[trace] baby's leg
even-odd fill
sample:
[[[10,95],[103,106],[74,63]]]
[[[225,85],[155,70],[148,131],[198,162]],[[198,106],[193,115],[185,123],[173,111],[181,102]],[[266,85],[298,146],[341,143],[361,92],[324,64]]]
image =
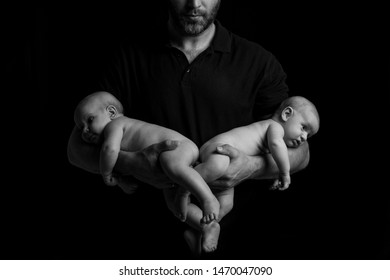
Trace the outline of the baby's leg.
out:
[[[218,243],[220,231],[220,226],[218,222],[227,214],[230,212],[233,207],[234,193],[234,189],[233,188],[217,193],[216,196],[220,203],[219,219],[209,224],[200,224],[202,233],[201,240],[201,247],[204,252],[212,252],[216,250]],[[193,228],[195,226],[195,222],[198,221],[200,209],[194,204],[189,204],[189,208],[190,208],[188,216],[188,224],[192,223]]]
[[[182,187],[178,186],[177,185],[177,190],[174,199],[174,203],[177,217],[183,222],[187,219],[187,215],[189,200],[190,192],[186,189]]]
[[[230,188],[230,189],[215,193],[215,195],[217,198],[220,204],[220,210],[219,217],[219,221],[227,214],[232,210],[234,202],[234,188]]]
[[[166,203],[171,212],[180,220],[183,222],[185,222],[187,218],[189,199],[190,192],[183,188],[178,186],[175,186],[175,187],[164,189],[163,190]]]
[[[183,236],[193,256],[198,258],[199,257],[201,256],[202,252],[202,235],[200,231],[192,228],[188,228],[184,231]]]
[[[201,223],[200,221],[202,217],[202,210],[196,205],[192,203],[191,204],[189,199],[188,210],[186,222],[192,229],[186,230],[184,234],[184,237],[189,246],[191,251],[195,256],[199,256],[202,250],[203,251],[208,253],[214,251],[217,247],[220,230],[219,223],[215,220],[208,224]],[[175,209],[174,202],[177,190],[176,188],[174,189],[164,189],[164,195],[166,203],[169,209],[175,214]]]
[[[188,192],[184,190],[183,192],[183,188],[177,186],[177,187],[170,188],[164,189],[163,190],[165,201],[169,209],[177,218],[183,222],[186,222],[189,200],[189,192]],[[185,208],[185,212],[183,212],[184,210]],[[177,202],[180,201],[179,203]]]
[[[200,157],[201,163],[194,168],[202,177],[207,183],[213,182],[225,174],[231,160],[227,156],[215,153],[217,147],[221,145],[220,143],[207,143],[201,147],[200,153]]]
[[[217,248],[219,237],[220,231],[220,227],[219,222],[226,214],[230,212],[233,206],[234,190],[232,187],[231,189],[221,192],[219,192],[216,196],[220,203],[219,219],[208,224],[199,223],[199,218],[201,214],[201,210],[195,205],[191,203],[189,204],[188,219],[187,223],[194,228],[200,228],[200,232],[193,230],[189,230],[185,232],[185,238],[190,247],[193,251],[196,250],[195,252],[199,252],[199,247],[204,252],[209,253],[215,251]],[[201,242],[199,245],[199,241]]]
[[[177,184],[185,188],[193,194],[200,202],[203,212],[202,222],[209,223],[213,220],[218,219],[219,211],[219,203],[207,184],[200,175],[192,166],[198,158],[198,150],[195,144],[190,141],[183,141],[175,150],[163,152],[160,156],[161,165],[167,176]],[[184,214],[187,210],[183,209]]]

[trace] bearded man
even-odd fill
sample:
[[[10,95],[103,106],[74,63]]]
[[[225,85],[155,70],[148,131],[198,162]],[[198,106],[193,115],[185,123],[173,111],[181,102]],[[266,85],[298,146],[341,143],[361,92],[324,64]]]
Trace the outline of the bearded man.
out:
[[[194,141],[199,147],[217,134],[264,119],[269,118],[282,101],[288,97],[288,88],[285,82],[286,75],[276,57],[256,43],[247,40],[228,31],[216,18],[221,0],[168,0],[169,15],[167,24],[144,40],[131,40],[122,46],[112,63],[98,83],[94,87],[95,91],[106,91],[117,97],[124,106],[126,116],[157,124],[177,131]],[[139,182],[163,189],[169,209],[174,210],[172,202],[177,188],[172,188],[172,184],[159,166],[158,156],[166,150],[176,149],[177,145],[176,141],[165,141],[151,146],[141,151],[121,151],[114,170],[122,176],[121,187],[131,189],[133,177]],[[230,164],[226,174],[210,186],[211,188],[226,189],[238,186],[243,186],[254,179],[269,179],[278,177],[278,169],[270,154],[249,156],[225,144],[214,152],[229,156]],[[73,165],[91,172],[97,173],[99,169],[99,150],[82,142],[79,129],[75,127],[70,137],[68,148],[68,158]],[[185,237],[193,253],[199,254],[201,250],[208,251],[202,243],[211,241],[199,234],[203,226],[200,222],[188,225],[193,229],[186,232]],[[289,158],[292,172],[299,171],[309,163],[309,149],[306,143],[298,148],[289,150]],[[213,251],[217,245],[218,236],[211,240]]]

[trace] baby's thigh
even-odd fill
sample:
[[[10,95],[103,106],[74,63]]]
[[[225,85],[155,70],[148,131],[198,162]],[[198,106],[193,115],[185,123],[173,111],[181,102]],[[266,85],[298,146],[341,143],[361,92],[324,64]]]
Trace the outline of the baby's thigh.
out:
[[[176,149],[168,151],[162,152],[160,155],[160,162],[163,167],[169,167],[181,165],[191,166],[195,164],[198,159],[199,151],[196,145],[192,141],[188,140],[180,141],[180,145]]]
[[[205,166],[202,168],[206,168],[210,170],[210,172],[214,172],[223,173],[218,176],[222,176],[228,167],[230,162],[230,158],[228,156],[219,154],[216,152],[217,148],[218,147],[223,145],[223,143],[217,142],[209,142],[207,143],[201,147],[200,152],[200,162]]]
[[[211,156],[216,154],[217,147],[221,146],[224,144],[220,142],[206,142],[200,149],[200,155],[199,157],[201,162],[204,162],[208,160]]]

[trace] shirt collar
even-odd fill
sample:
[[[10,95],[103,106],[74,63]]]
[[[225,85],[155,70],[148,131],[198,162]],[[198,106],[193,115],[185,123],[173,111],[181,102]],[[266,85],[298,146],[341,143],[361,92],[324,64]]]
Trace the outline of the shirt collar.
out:
[[[215,34],[213,40],[211,44],[213,48],[215,51],[226,52],[230,52],[231,50],[231,38],[229,33],[227,29],[222,26],[218,20],[215,20],[216,29]]]

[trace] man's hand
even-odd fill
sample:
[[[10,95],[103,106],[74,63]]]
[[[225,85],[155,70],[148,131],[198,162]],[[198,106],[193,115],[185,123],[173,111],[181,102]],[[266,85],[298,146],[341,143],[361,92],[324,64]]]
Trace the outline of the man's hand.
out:
[[[245,180],[250,179],[254,179],[258,180],[263,179],[273,179],[278,178],[279,170],[271,154],[267,153],[262,155],[249,156],[234,148],[226,144],[217,148],[216,153],[228,156],[230,159],[230,164],[225,175],[210,185],[215,189],[220,190],[225,190],[236,186]],[[310,156],[308,143],[307,141],[297,148],[292,149],[288,149],[290,164],[290,173],[292,174],[301,170],[307,166]]]
[[[230,159],[230,163],[228,168],[224,176],[220,178],[211,184],[214,189],[225,190],[236,186],[245,180],[251,178],[255,170],[250,156],[247,155],[235,148],[227,144],[217,147],[216,153],[228,156]]]
[[[176,149],[180,143],[177,141],[168,140],[152,145],[140,151],[134,152],[128,152],[120,151],[118,159],[115,168],[115,172],[124,176],[130,175],[143,182],[160,189],[164,188],[171,187],[173,183],[164,173],[159,162],[159,155],[163,152]]]

